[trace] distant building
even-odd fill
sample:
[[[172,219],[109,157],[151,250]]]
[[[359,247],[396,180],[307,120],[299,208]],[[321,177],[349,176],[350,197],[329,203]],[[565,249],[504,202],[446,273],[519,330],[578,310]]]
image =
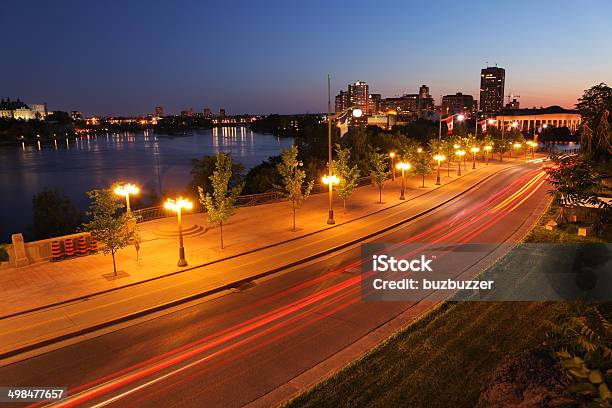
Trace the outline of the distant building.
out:
[[[188,117],[189,115],[189,111],[187,110],[183,110],[180,112],[180,116],[184,117]]]
[[[396,123],[396,119],[397,119],[396,115],[390,114],[371,114],[367,119],[367,125],[372,125],[377,126],[384,129],[391,129]]]
[[[204,108],[203,111],[203,116],[206,118],[211,118],[213,116],[212,112],[210,108]]]
[[[9,118],[28,121],[34,119],[43,119],[46,115],[46,108],[44,104],[39,104],[33,105],[36,110],[34,110],[27,105],[18,98],[16,101],[11,101],[9,97],[8,99],[0,99],[0,118]]]
[[[472,95],[465,95],[458,91],[455,95],[446,95],[442,97],[442,114],[444,115],[448,114],[453,115],[459,113],[470,113],[476,110],[475,102]]]
[[[368,104],[370,112],[372,115],[380,113],[381,109],[381,103],[382,99],[381,94],[370,94]]]
[[[551,107],[536,109],[537,108],[527,109],[506,109],[500,114],[492,116],[496,121],[496,127],[506,126],[509,129],[515,122],[517,128],[525,132],[533,132],[544,126],[561,127],[568,127],[573,133],[577,130],[581,122],[581,118],[579,114],[576,110],[565,109],[559,106],[549,106]]]
[[[396,114],[400,120],[404,121],[414,119],[418,117],[419,94],[405,94],[400,97],[395,97],[385,98],[381,103],[381,110],[389,114]]]
[[[368,115],[370,112],[368,103],[369,101],[369,87],[367,83],[362,81],[357,81],[354,83],[348,85],[348,89],[349,107],[355,107],[360,108],[364,115]]]
[[[419,117],[429,117],[431,113],[433,113],[435,109],[434,99],[429,92],[429,87],[425,85],[421,85],[419,89],[417,108],[418,109]]]
[[[82,113],[79,111],[71,111],[71,117],[74,121],[78,121],[82,120]]]
[[[219,111],[219,116],[221,117],[225,117],[226,115],[226,110],[223,108],[222,107]]]
[[[155,116],[158,117],[163,117],[164,115],[164,110],[162,106],[156,106],[155,109]]]
[[[510,101],[506,104],[505,109],[518,109],[520,108],[520,104],[517,98],[513,98],[512,101]]]
[[[488,67],[481,70],[480,99],[480,109],[483,113],[488,114],[495,113],[501,111],[503,107],[505,80],[505,71],[503,68],[495,67]]]
[[[337,113],[341,112],[349,107],[349,102],[348,91],[341,90],[339,94],[335,96],[335,108],[334,112]]]

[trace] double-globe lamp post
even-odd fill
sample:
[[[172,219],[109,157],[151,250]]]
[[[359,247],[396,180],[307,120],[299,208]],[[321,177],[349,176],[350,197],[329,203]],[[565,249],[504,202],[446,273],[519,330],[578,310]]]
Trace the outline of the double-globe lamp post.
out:
[[[489,153],[492,149],[492,147],[491,145],[488,145],[484,146],[485,153],[486,165],[488,165],[489,161]]]
[[[433,157],[437,162],[437,174],[436,185],[440,185],[441,183],[440,174],[440,170],[441,162],[445,160],[446,158],[445,156],[441,154],[438,154]]]
[[[326,224],[334,225],[335,223],[333,211],[333,185],[339,183],[339,178],[335,175],[326,175],[322,177],[322,183],[329,185],[329,191],[328,195],[329,199],[329,216]]]
[[[405,200],[405,171],[409,170],[411,167],[410,163],[404,162],[401,162],[397,163],[396,168],[401,171],[402,183],[401,191],[400,200]]]
[[[130,199],[130,195],[135,195],[139,193],[139,189],[136,185],[129,183],[122,185],[117,185],[114,191],[115,195],[124,196],[126,201],[126,208],[127,214],[131,215]]]
[[[178,266],[181,267],[187,266],[187,262],[185,258],[185,252],[183,243],[182,224],[182,209],[189,210],[193,208],[193,204],[190,200],[180,197],[176,199],[168,199],[164,204],[164,208],[173,211],[177,213],[178,230],[179,240],[179,257]]]

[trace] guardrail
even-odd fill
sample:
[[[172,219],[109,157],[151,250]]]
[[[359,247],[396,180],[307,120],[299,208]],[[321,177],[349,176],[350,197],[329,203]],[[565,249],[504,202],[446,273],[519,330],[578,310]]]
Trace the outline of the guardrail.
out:
[[[237,197],[236,204],[237,207],[245,207],[277,202],[285,200],[284,195],[279,191],[272,191],[259,194],[244,195]],[[143,222],[163,218],[175,216],[174,212],[165,209],[163,206],[155,206],[132,211],[138,222]],[[205,208],[198,201],[192,210],[183,211],[186,214],[201,213],[205,212]],[[315,184],[312,190],[312,194],[322,193],[328,191],[328,186],[321,184]],[[359,187],[371,184],[371,176],[362,177],[357,180],[357,186]]]

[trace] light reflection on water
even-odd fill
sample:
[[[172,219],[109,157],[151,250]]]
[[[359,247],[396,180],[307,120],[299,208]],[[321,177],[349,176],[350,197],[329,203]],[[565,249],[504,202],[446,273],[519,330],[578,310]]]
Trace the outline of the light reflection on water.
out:
[[[68,195],[80,209],[87,209],[87,199],[85,192],[95,188],[103,188],[118,180],[128,180],[139,184],[149,190],[161,191],[169,193],[182,191],[190,180],[191,160],[222,151],[231,153],[234,161],[242,163],[247,170],[271,156],[279,154],[280,150],[291,145],[292,139],[280,139],[274,136],[255,133],[245,127],[228,127],[197,131],[190,135],[173,137],[148,132],[92,135],[43,143],[31,142],[20,145],[0,147],[0,241],[7,241],[11,232],[22,231],[31,224],[31,204],[32,196],[45,188],[57,188]]]

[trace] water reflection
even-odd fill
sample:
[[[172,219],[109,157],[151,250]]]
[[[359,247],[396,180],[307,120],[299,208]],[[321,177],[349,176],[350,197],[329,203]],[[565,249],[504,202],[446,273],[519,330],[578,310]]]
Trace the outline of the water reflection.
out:
[[[82,210],[87,208],[87,198],[85,192],[95,188],[104,188],[119,179],[136,181],[147,192],[160,192],[182,191],[190,181],[191,160],[206,155],[213,155],[220,151],[231,153],[235,161],[242,163],[247,170],[271,156],[279,154],[280,150],[291,145],[291,139],[279,139],[271,135],[258,134],[244,127],[227,127],[195,132],[190,135],[175,137],[168,135],[158,135],[151,132],[137,133],[108,133],[83,135],[72,140],[66,135],[64,144],[55,140],[47,142],[22,142],[20,147],[10,146],[0,147],[0,205],[3,210],[0,214],[0,241],[5,240],[9,233],[24,230],[31,222],[31,201],[34,194],[46,188],[56,188],[67,194]]]

